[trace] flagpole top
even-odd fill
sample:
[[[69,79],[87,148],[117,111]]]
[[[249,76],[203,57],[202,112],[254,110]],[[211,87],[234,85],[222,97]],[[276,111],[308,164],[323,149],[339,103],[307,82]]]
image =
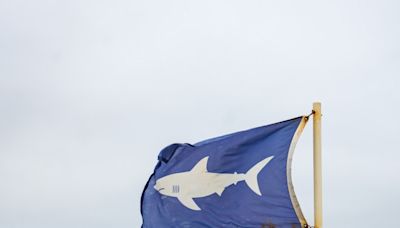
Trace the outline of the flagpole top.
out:
[[[315,107],[319,106],[320,107],[321,106],[321,102],[313,102],[313,107]]]
[[[314,102],[313,105],[312,114],[321,114],[321,102]]]

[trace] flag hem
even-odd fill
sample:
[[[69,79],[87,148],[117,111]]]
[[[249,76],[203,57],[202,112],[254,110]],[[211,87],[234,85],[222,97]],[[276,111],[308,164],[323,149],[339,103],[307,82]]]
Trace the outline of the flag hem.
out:
[[[306,220],[302,212],[294,190],[291,173],[292,166],[292,159],[297,142],[298,141],[303,130],[308,120],[307,116],[303,116],[301,121],[294,135],[290,144],[287,163],[287,176],[288,188],[291,201],[296,214],[302,226],[302,227],[306,227],[308,225]]]

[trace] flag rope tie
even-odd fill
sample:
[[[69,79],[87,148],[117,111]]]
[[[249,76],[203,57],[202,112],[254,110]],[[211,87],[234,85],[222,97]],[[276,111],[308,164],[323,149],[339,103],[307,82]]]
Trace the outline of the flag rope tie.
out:
[[[315,114],[315,111],[313,109],[312,111],[308,116],[307,114],[306,118],[308,121],[309,117]]]

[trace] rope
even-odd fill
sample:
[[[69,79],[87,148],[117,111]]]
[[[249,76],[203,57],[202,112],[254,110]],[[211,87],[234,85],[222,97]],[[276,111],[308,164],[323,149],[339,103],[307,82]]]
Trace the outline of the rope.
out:
[[[315,114],[315,111],[313,109],[312,111],[309,115],[305,116],[306,120],[308,120],[311,115]]]

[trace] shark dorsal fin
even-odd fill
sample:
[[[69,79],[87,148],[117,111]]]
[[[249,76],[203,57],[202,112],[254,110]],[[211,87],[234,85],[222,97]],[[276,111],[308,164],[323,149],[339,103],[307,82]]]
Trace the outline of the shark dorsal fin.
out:
[[[198,162],[191,170],[191,172],[198,173],[207,172],[207,165],[209,156],[208,156],[206,157],[205,157]]]

